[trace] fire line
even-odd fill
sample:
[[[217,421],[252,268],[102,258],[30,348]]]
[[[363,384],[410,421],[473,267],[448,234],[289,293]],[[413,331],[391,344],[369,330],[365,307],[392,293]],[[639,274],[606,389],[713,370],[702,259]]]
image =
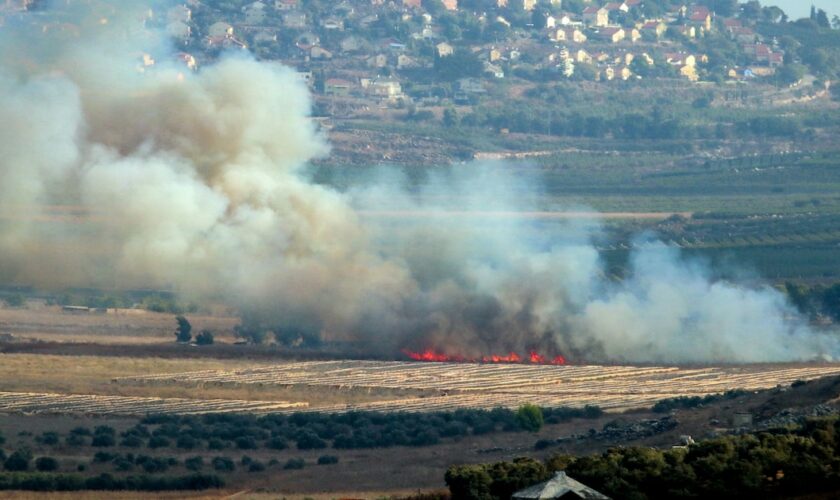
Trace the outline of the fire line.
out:
[[[506,355],[489,355],[473,358],[460,355],[452,355],[438,352],[433,349],[427,349],[423,351],[417,352],[404,349],[402,352],[412,360],[423,362],[477,363],[508,364],[529,364],[552,365],[566,365],[566,360],[563,356],[559,355],[549,358],[535,351],[530,351],[527,356],[521,356],[515,352],[511,352]]]

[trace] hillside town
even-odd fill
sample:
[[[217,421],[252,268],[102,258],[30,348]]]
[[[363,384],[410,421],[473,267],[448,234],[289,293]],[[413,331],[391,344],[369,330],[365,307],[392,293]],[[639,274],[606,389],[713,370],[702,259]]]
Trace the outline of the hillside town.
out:
[[[192,70],[227,51],[248,50],[261,60],[276,60],[296,69],[318,95],[331,96],[322,112],[339,116],[372,104],[388,107],[458,104],[474,104],[491,93],[494,86],[506,79],[539,82],[568,80],[586,82],[639,81],[659,78],[732,83],[779,78],[793,84],[803,76],[784,69],[787,63],[785,41],[760,35],[755,28],[756,23],[787,21],[785,13],[775,7],[720,1],[677,2],[670,0],[629,0],[618,2],[587,0],[344,0],[336,2],[313,0],[236,1],[190,0],[161,11],[149,11],[145,25],[167,31],[177,48],[177,59]],[[36,0],[4,0],[2,23],[14,24],[24,11],[38,9]],[[160,59],[157,54],[145,54],[139,64],[145,68]],[[45,20],[44,30],[79,29]]]

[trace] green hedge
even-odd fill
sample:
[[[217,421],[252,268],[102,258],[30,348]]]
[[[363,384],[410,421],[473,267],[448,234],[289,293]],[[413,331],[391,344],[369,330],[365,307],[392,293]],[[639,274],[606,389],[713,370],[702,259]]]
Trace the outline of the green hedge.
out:
[[[1,473],[0,478],[0,491],[9,490],[38,491],[81,491],[86,490],[109,491],[162,491],[201,490],[224,487],[224,482],[219,476],[202,474],[174,477],[163,477],[143,475],[139,476],[117,477],[107,474],[91,477],[86,477],[75,474],[19,473]]]

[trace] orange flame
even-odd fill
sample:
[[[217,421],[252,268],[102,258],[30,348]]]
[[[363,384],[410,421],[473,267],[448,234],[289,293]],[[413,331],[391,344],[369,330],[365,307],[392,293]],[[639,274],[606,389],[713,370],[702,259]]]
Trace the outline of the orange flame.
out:
[[[412,360],[424,362],[444,362],[467,363],[491,363],[520,364],[539,364],[562,365],[566,364],[565,358],[559,355],[549,359],[535,351],[531,351],[528,357],[524,358],[515,352],[511,352],[506,355],[489,355],[478,358],[470,358],[460,355],[451,355],[436,351],[432,347],[420,352],[416,352],[405,349],[402,352]]]

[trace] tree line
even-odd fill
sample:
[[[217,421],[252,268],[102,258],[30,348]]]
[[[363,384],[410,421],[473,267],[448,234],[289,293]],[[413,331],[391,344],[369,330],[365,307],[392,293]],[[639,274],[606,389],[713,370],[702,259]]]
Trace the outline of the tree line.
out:
[[[604,412],[594,405],[583,408],[543,408],[527,405],[517,411],[499,408],[491,410],[464,409],[451,412],[407,413],[350,412],[339,414],[303,413],[258,416],[243,414],[173,415],[149,415],[135,425],[119,433],[110,426],[99,426],[92,430],[85,427],[74,428],[65,436],[51,430],[35,437],[35,441],[44,446],[92,447],[104,452],[113,447],[158,449],[175,448],[186,451],[199,449],[216,450],[234,449],[243,451],[260,449],[281,450],[295,448],[300,450],[380,448],[398,446],[426,446],[438,444],[442,440],[500,432],[535,431],[545,423],[554,424],[577,418],[591,419],[600,417]]]
[[[600,454],[588,456],[554,455],[544,462],[526,458],[492,464],[452,466],[446,471],[445,479],[454,500],[484,500],[507,499],[514,492],[548,479],[557,471],[564,470],[568,475],[613,498],[640,500],[708,498],[780,498],[836,491],[840,488],[840,420],[834,417],[808,420],[800,429],[786,428],[757,433],[716,438],[686,447],[663,450],[641,447],[612,448]]]
[[[785,290],[790,301],[800,312],[814,319],[821,317],[826,317],[835,322],[840,322],[840,282],[829,286],[821,285],[808,286],[795,284],[791,282],[785,282]]]

